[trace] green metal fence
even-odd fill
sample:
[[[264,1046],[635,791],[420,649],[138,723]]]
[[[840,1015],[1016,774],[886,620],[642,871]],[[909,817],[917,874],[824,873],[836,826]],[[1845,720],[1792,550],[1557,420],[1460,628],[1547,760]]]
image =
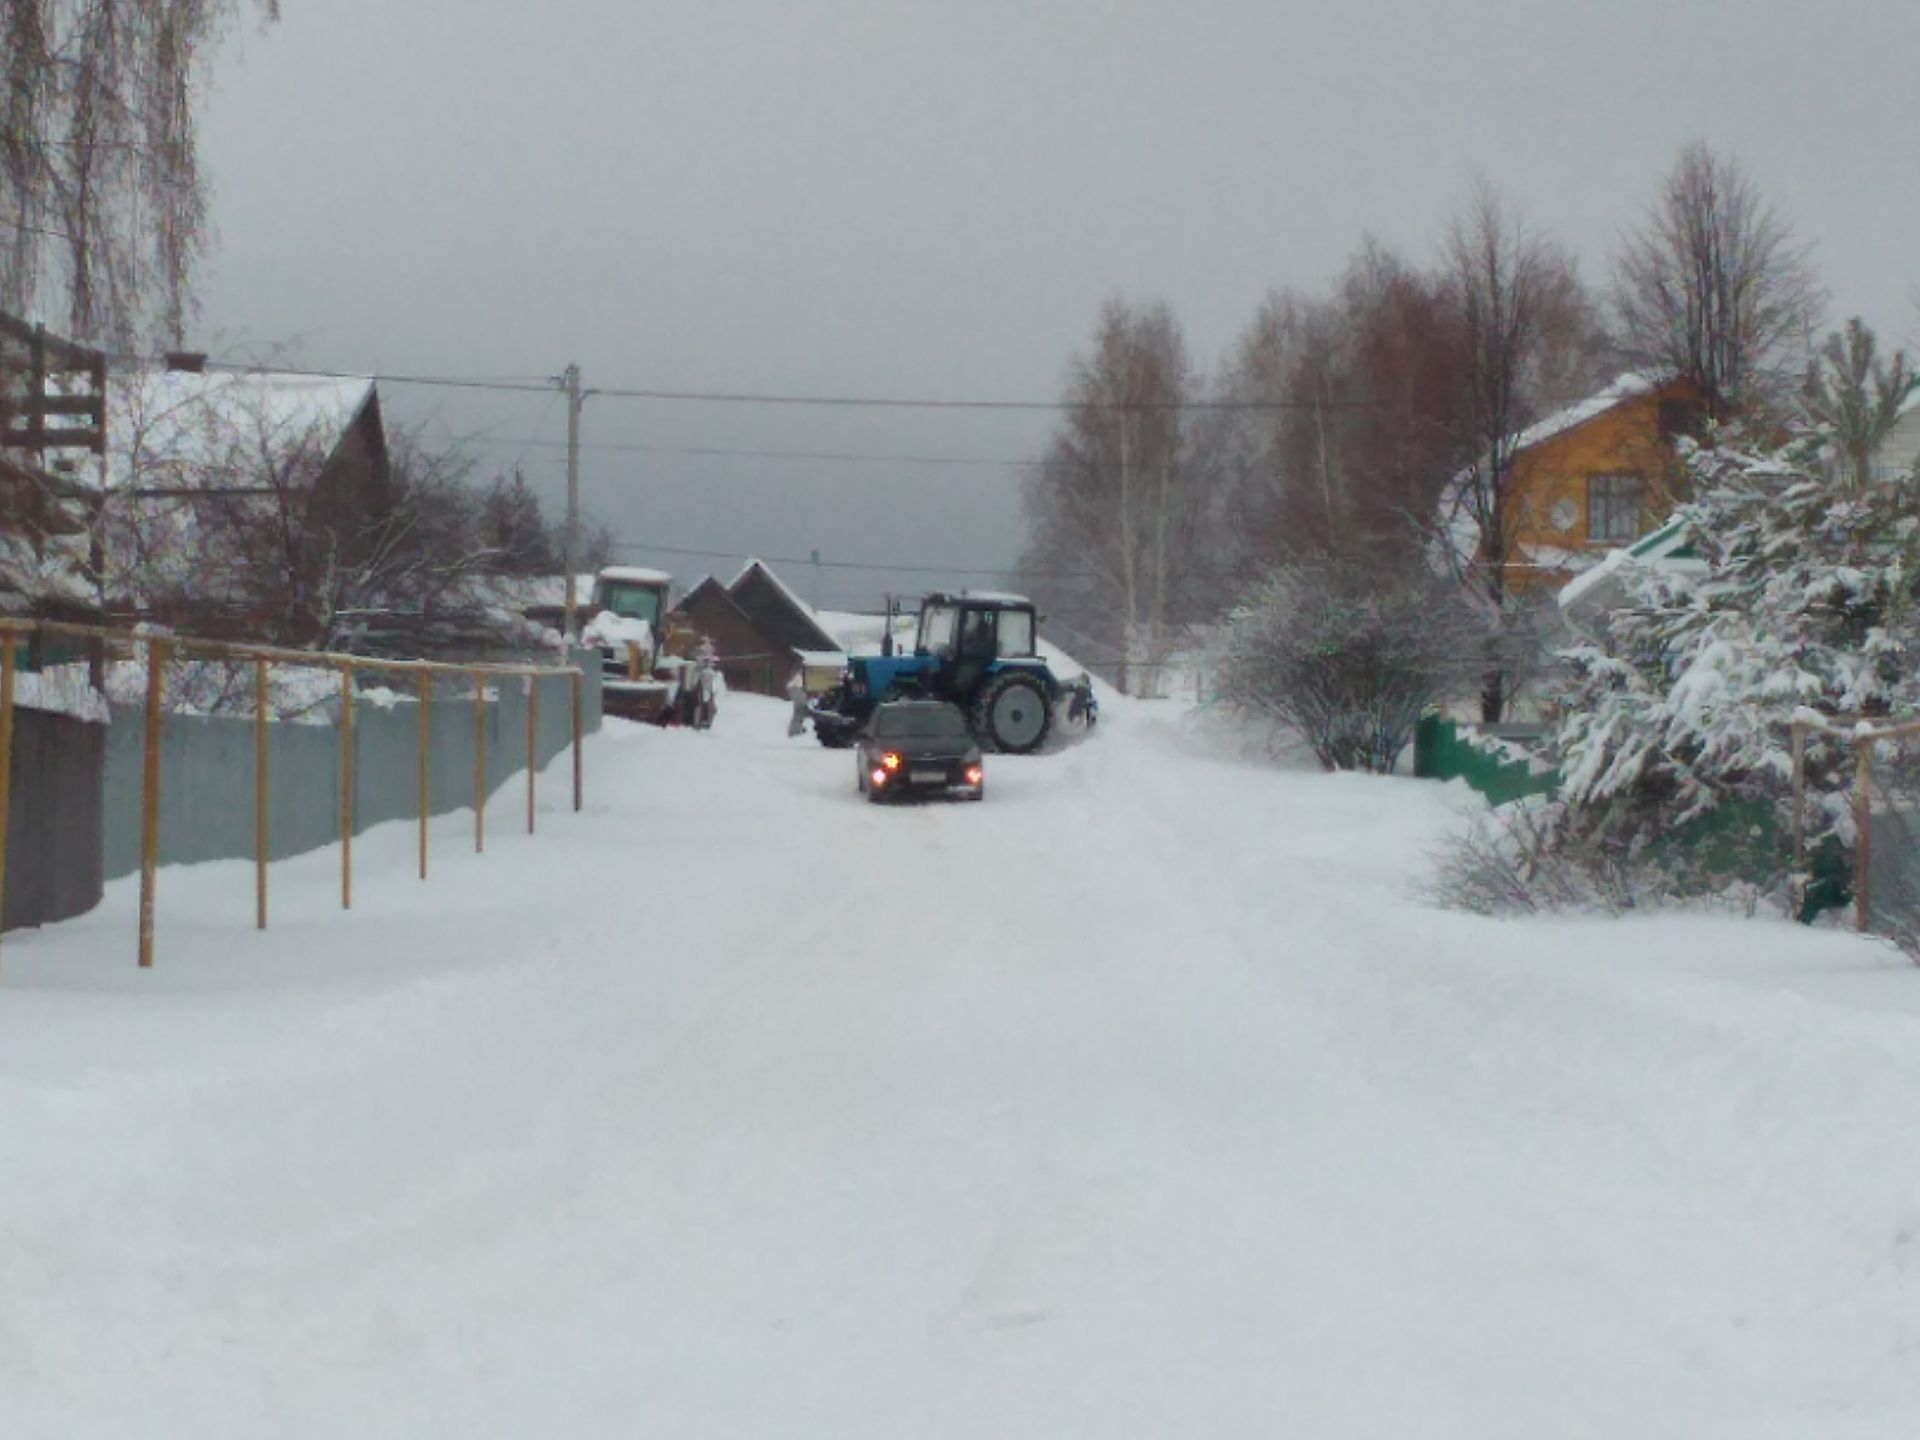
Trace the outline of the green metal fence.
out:
[[[1443,780],[1460,779],[1496,806],[1537,794],[1552,793],[1560,783],[1558,774],[1550,769],[1537,769],[1532,762],[1500,754],[1483,742],[1487,740],[1532,741],[1544,734],[1544,727],[1524,725],[1463,727],[1435,713],[1423,717],[1416,726],[1414,749],[1414,773],[1417,777]]]

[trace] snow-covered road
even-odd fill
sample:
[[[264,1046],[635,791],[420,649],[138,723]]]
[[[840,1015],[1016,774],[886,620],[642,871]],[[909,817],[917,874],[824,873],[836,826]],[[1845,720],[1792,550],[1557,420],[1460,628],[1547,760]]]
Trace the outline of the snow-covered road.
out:
[[[251,932],[251,872],[230,864],[164,874],[158,971],[132,971],[130,886],[81,923],[8,939],[0,988],[0,1432],[9,1437],[522,1436],[612,1437],[1913,1436],[1920,1417],[1920,981],[1895,958],[1839,935],[1713,918],[1497,923],[1434,911],[1413,892],[1461,797],[1425,784],[1275,771],[1210,757],[1176,713],[1117,704],[1096,739],[1045,759],[992,759],[987,804],[874,810],[855,796],[850,759],[783,736],[784,707],[734,696],[712,735],[620,729],[593,742],[587,814],[550,810],[532,841],[497,824],[477,859],[458,816],[437,825],[434,879],[410,878],[411,831],[389,826],[357,843],[356,910],[340,916],[330,854],[277,866],[275,929]]]

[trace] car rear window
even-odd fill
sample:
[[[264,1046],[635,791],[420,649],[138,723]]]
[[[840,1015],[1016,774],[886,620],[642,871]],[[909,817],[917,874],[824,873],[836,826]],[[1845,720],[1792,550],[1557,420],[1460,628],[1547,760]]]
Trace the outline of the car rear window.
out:
[[[956,708],[943,707],[911,710],[882,711],[877,718],[875,732],[880,738],[897,739],[917,738],[924,739],[962,738],[968,733],[965,721]]]

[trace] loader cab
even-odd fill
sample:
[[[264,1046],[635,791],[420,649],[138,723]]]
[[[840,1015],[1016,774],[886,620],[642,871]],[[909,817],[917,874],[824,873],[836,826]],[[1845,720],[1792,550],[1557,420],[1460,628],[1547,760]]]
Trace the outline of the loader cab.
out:
[[[664,611],[668,585],[665,580],[602,572],[596,579],[592,604],[595,612],[608,611],[623,618],[641,621],[658,632]]]

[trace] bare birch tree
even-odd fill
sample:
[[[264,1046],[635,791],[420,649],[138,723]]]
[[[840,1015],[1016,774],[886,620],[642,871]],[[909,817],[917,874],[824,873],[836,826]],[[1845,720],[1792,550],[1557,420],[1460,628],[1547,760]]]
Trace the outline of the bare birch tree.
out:
[[[1074,364],[1066,421],[1028,487],[1024,501],[1032,531],[1028,566],[1044,578],[1048,573],[1074,572],[1083,583],[1061,589],[1074,597],[1077,620],[1118,655],[1122,685],[1144,668],[1151,673],[1173,649],[1175,629],[1200,566],[1197,543],[1209,498],[1209,466],[1188,410],[1195,387],[1180,326],[1164,303],[1137,307],[1115,298],[1103,307],[1091,352]]]
[[[1766,197],[1738,159],[1695,140],[1682,148],[1640,226],[1624,237],[1615,260],[1615,307],[1625,342],[1647,363],[1695,382],[1710,416],[1722,420],[1767,395],[1798,368],[1794,361],[1823,301],[1809,248],[1799,243],[1790,224]]]
[[[1601,342],[1597,312],[1579,282],[1573,258],[1564,248],[1532,228],[1490,184],[1481,180],[1446,233],[1443,271],[1463,340],[1458,417],[1465,462],[1449,488],[1441,519],[1469,586],[1483,596],[1497,625],[1508,613],[1518,522],[1510,472],[1522,430],[1545,412],[1593,386]],[[1508,674],[1503,664],[1491,663],[1482,683],[1482,718],[1498,722],[1508,704]]]
[[[0,0],[0,63],[5,89],[0,105],[0,307],[31,314],[37,301],[65,294],[68,330],[78,339],[127,341],[150,324],[176,344],[184,326],[191,270],[206,236],[205,188],[197,156],[196,115],[202,63],[242,0]],[[252,0],[264,20],[278,18],[279,0]]]

